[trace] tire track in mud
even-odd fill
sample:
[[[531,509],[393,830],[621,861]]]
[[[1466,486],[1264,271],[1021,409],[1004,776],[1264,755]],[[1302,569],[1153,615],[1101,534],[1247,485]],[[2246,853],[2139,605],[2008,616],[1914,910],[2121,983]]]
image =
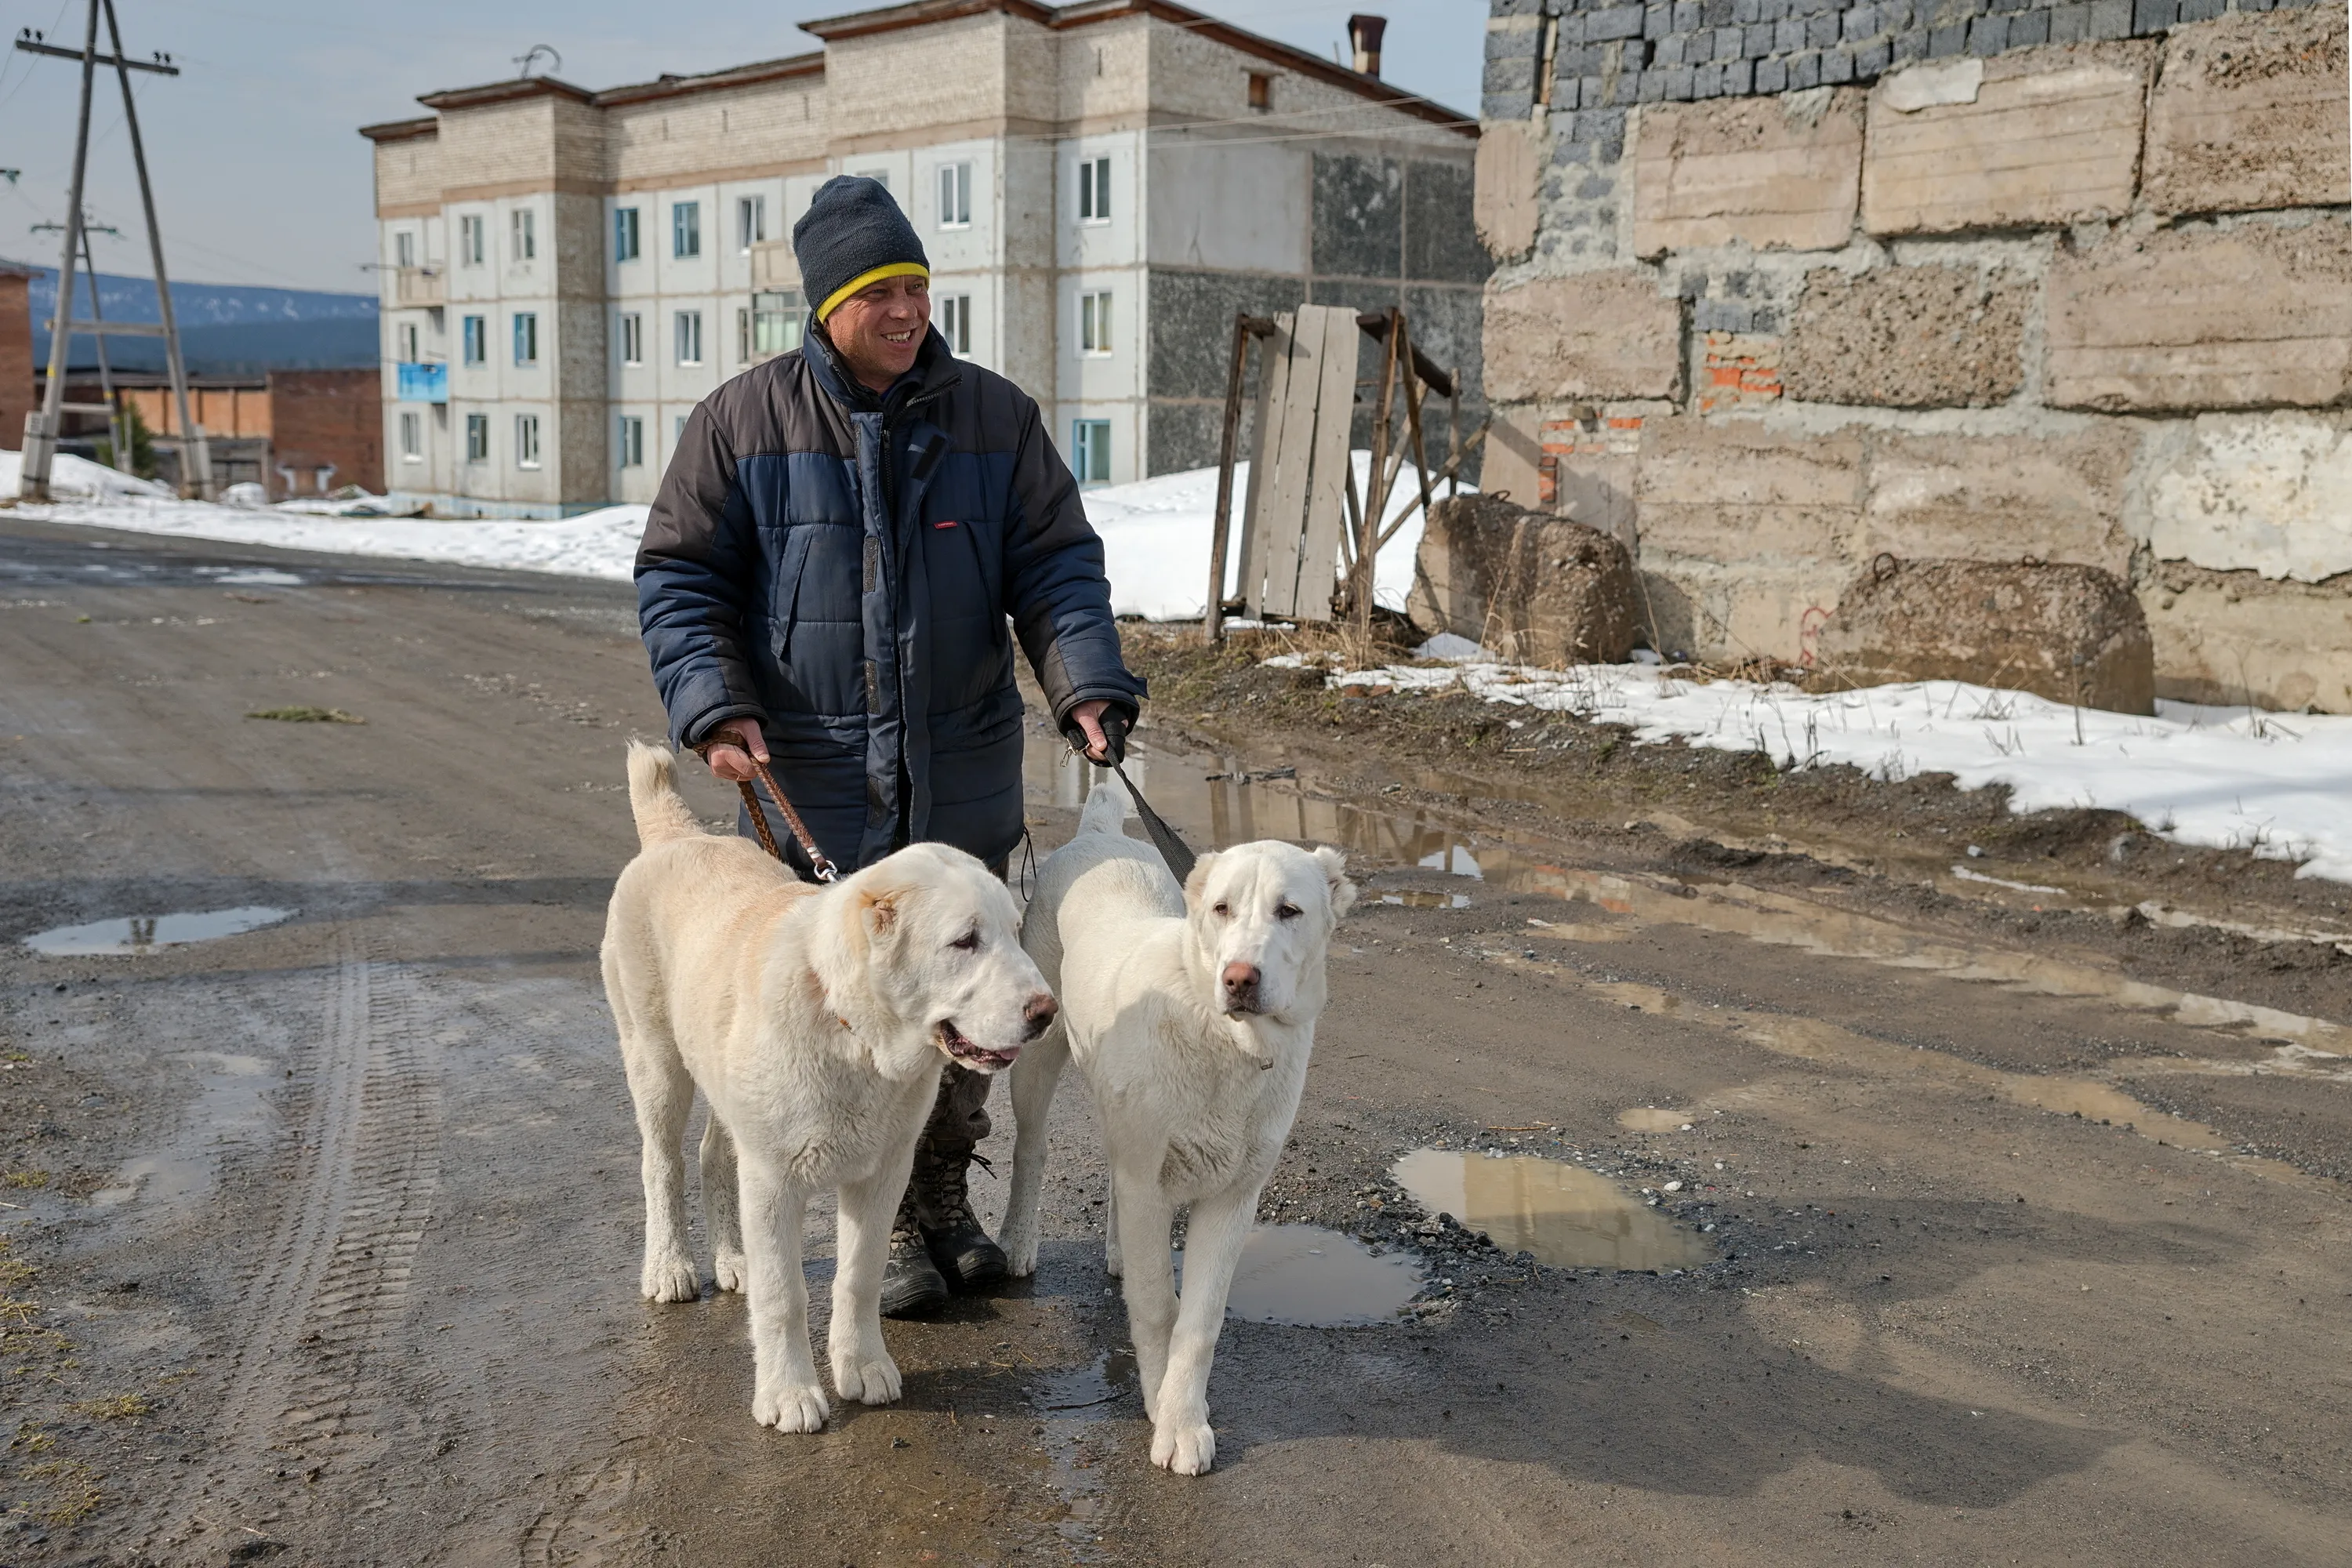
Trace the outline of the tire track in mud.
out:
[[[386,1341],[406,1310],[408,1284],[439,1182],[439,1049],[415,1024],[415,978],[401,966],[371,959],[361,936],[346,922],[333,931],[333,966],[323,1027],[308,1063],[299,1064],[291,1165],[283,1175],[275,1226],[240,1291],[236,1320],[247,1326],[226,1354],[225,1399],[208,1431],[213,1456],[161,1503],[146,1545],[170,1552],[192,1541],[204,1503],[222,1507],[265,1496],[289,1468],[299,1482],[383,1449],[419,1420],[384,1388]]]
[[[656,1547],[652,1531],[629,1518],[625,1510],[644,1473],[635,1459],[614,1457],[572,1472],[563,1484],[561,1500],[541,1511],[524,1533],[520,1549],[520,1568],[595,1568],[643,1563]]]

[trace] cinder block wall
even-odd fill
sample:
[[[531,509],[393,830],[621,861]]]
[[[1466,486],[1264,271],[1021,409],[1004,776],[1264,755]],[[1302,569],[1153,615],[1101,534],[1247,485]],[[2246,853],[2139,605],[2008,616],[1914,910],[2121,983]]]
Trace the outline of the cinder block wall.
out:
[[[1801,663],[1843,586],[1877,554],[2091,562],[2128,576],[2148,611],[2162,696],[2352,712],[2352,214],[2345,7],[2242,0],[1673,0],[1649,5],[1496,0],[1489,26],[1476,198],[1479,234],[1497,262],[1485,298],[1485,388],[1497,413],[1484,483],[1617,532],[1637,547],[1663,650]]]

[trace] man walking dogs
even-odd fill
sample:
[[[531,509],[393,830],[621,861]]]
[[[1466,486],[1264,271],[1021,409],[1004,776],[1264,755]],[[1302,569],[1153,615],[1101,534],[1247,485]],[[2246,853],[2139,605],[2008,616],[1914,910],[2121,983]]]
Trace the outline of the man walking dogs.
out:
[[[1131,724],[1145,687],[1123,667],[1098,540],[1031,398],[1004,378],[957,359],[929,326],[929,263],[917,235],[880,182],[847,175],[825,183],[793,236],[814,321],[803,347],[729,381],[695,408],[664,478],[635,564],[642,634],[677,742],[701,749],[719,777],[749,780],[751,754],[767,763],[827,857],[855,869],[917,840],[945,841],[1003,870],[1023,833],[1022,708],[1011,659],[1016,635],[1064,733],[1081,732],[1092,756],[1108,755],[1103,719]],[[944,1303],[950,1280],[970,1290],[1004,1277],[1005,1257],[971,1215],[966,1184],[975,1142],[987,1132],[987,1076],[948,1066],[894,1229],[882,1310],[914,1316]],[[806,859],[783,837],[796,870],[808,875]]]

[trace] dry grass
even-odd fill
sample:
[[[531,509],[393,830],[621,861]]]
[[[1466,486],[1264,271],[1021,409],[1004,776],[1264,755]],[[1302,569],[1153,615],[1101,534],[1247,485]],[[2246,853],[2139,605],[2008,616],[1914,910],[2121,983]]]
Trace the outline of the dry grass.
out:
[[[135,1418],[151,1414],[152,1406],[143,1397],[135,1394],[125,1394],[110,1397],[79,1402],[68,1406],[74,1412],[94,1420],[109,1421]]]
[[[339,709],[310,706],[291,706],[247,711],[245,718],[286,722],[310,723],[362,724],[367,722],[364,719]]]
[[[51,1173],[44,1170],[23,1168],[0,1173],[0,1184],[14,1189],[34,1190],[47,1187],[51,1180]]]

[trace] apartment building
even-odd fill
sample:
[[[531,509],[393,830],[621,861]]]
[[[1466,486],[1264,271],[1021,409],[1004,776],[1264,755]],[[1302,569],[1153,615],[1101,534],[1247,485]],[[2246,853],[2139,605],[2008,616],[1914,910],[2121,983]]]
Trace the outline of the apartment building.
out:
[[[1117,482],[1213,461],[1232,317],[1310,301],[1408,310],[1418,340],[1479,395],[1480,290],[1491,265],[1471,224],[1476,122],[1380,79],[1376,51],[1331,62],[1160,0],[1102,0],[1055,9],[1021,0],[929,0],[800,25],[824,47],[802,56],[597,91],[540,77],[423,95],[428,117],[372,126],[383,285],[385,464],[390,489],[452,515],[551,516],[651,497],[688,413],[723,380],[798,344],[806,316],[789,232],[823,181],[843,172],[883,179],[919,228],[933,267],[934,322],[956,352],[1011,377],[1038,400],[1065,457],[1085,483]]]

